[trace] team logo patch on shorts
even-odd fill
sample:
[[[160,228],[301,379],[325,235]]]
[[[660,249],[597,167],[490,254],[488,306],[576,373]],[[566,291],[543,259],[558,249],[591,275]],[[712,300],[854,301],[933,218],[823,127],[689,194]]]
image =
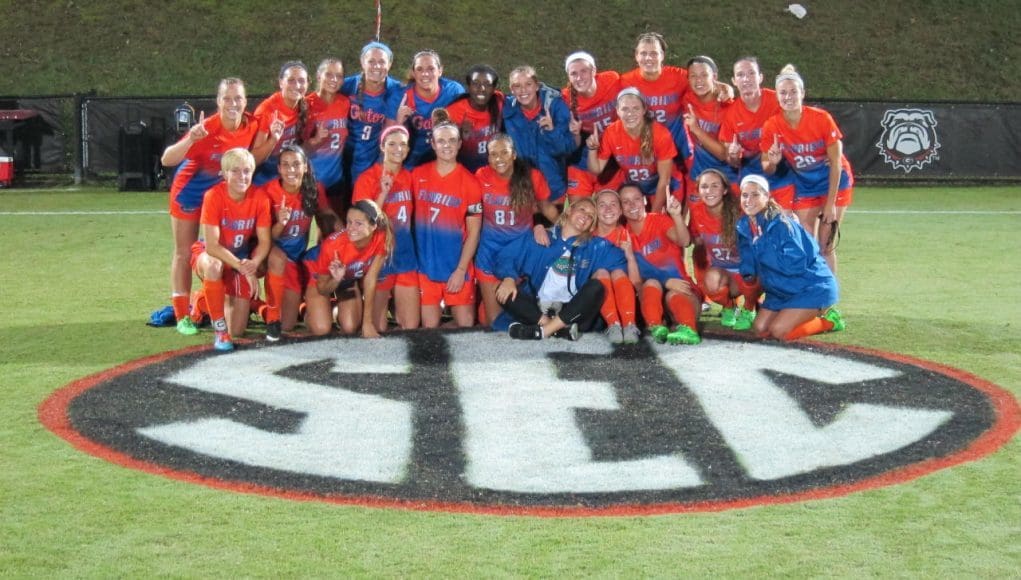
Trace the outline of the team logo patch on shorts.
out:
[[[488,513],[562,516],[651,514],[716,510],[825,498],[907,481],[991,453],[1011,438],[1021,422],[1017,401],[1003,389],[966,373],[897,355],[810,343],[790,345],[741,341],[711,335],[698,347],[675,347],[645,343],[612,347],[596,335],[578,341],[521,342],[492,333],[417,331],[375,340],[332,338],[244,348],[225,356],[194,348],[139,360],[68,385],[40,405],[40,417],[47,427],[84,451],[135,469],[220,488],[297,499],[386,507]]]
[[[901,169],[908,174],[914,169],[921,169],[940,158],[938,152],[941,147],[936,130],[937,123],[933,111],[916,109],[893,109],[886,111],[882,122],[883,132],[876,145],[883,157],[885,162],[895,169]]]

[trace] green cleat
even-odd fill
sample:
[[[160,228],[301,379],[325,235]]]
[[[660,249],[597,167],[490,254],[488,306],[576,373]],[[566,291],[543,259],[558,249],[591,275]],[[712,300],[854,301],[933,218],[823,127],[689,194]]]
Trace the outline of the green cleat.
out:
[[[667,335],[667,342],[672,345],[682,344],[691,345],[695,345],[700,344],[701,338],[696,331],[685,325],[681,324],[676,326],[675,330]]]
[[[842,317],[841,313],[836,308],[831,307],[824,313],[825,314],[821,317],[829,321],[833,324],[832,332],[842,331],[846,329],[846,324]]]
[[[734,327],[737,318],[738,308],[732,308],[724,307],[721,313],[721,325],[725,327]]]
[[[660,325],[655,325],[648,329],[650,335],[656,342],[661,343],[665,343],[670,332],[666,326]]]
[[[196,335],[198,331],[190,317],[187,316],[177,321],[176,328],[179,333],[186,336]]]
[[[733,326],[734,329],[739,331],[750,330],[756,317],[756,312],[740,308],[735,318],[735,322]]]

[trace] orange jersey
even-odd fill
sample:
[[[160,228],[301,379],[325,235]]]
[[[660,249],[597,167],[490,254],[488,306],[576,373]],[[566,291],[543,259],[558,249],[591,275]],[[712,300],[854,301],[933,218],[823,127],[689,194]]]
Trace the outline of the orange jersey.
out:
[[[596,90],[592,96],[586,96],[579,94],[572,96],[571,86],[564,87],[561,92],[562,98],[568,105],[574,117],[582,123],[582,131],[592,134],[594,125],[604,129],[617,119],[616,108],[616,96],[622,88],[620,75],[615,71],[604,71],[597,73],[595,78]]]
[[[341,283],[348,282],[363,278],[375,260],[383,260],[386,256],[385,238],[386,234],[382,229],[377,228],[364,247],[359,248],[350,239],[346,230],[336,232],[327,237],[320,246],[315,265],[311,273],[315,276],[330,276],[329,265],[335,259],[340,261],[346,268]]]
[[[268,158],[261,163],[257,169],[253,182],[257,185],[262,185],[278,176],[277,171],[277,163],[281,148],[285,145],[296,142],[300,137],[297,133],[297,125],[299,114],[297,108],[292,109],[286,105],[281,92],[276,92],[259,104],[255,110],[255,116],[260,126],[259,132],[266,135],[270,132],[274,114],[284,123],[284,130],[282,136],[277,142]]]
[[[498,104],[496,118],[491,118],[489,109],[480,111],[473,108],[469,97],[459,99],[446,108],[452,122],[462,129],[462,144],[459,152],[458,159],[468,170],[474,172],[488,164],[488,140],[498,132],[498,128],[501,124],[502,106],[505,97],[497,91],[493,97]]]
[[[219,183],[206,193],[201,212],[200,223],[204,225],[217,226],[219,230],[219,244],[240,259],[246,259],[249,255],[251,242],[256,236],[256,228],[271,227],[270,203],[268,198],[255,187],[250,187],[242,200],[235,200],[230,197],[226,183]]]
[[[842,138],[842,133],[829,113],[819,108],[805,106],[802,110],[802,116],[796,129],[790,125],[781,113],[770,118],[764,125],[760,142],[761,151],[765,151],[771,147],[775,139],[779,139],[783,156],[790,169],[794,172],[796,195],[800,197],[818,197],[827,194],[829,178],[829,165],[826,148]],[[840,190],[850,186],[851,174],[850,165],[842,154],[841,159],[842,172]]]
[[[648,108],[654,112],[656,120],[665,125],[669,125],[681,117],[683,112],[682,96],[689,91],[688,74],[686,69],[673,66],[663,66],[662,74],[655,80],[647,80],[641,75],[641,70],[637,68],[621,76],[621,88],[634,87],[638,89],[645,98]]]
[[[714,215],[704,203],[690,205],[690,212],[688,230],[693,239],[700,238],[710,260],[710,265],[730,271],[736,272],[740,264],[739,254],[736,245],[736,232],[733,236],[734,242],[728,245],[724,244],[722,238],[722,221],[721,217]]]
[[[634,236],[624,225],[618,225],[612,230],[608,234],[599,236],[614,244],[615,246],[620,247],[625,241],[629,241],[634,245]]]
[[[735,136],[742,148],[744,158],[756,157],[761,154],[760,144],[763,127],[769,118],[781,112],[775,91],[763,88],[760,104],[756,111],[750,111],[745,103],[739,98],[735,99],[732,105],[724,111],[719,133],[719,140],[726,145],[732,142]]]
[[[625,181],[637,184],[647,194],[654,193],[659,180],[657,164],[661,161],[670,161],[678,154],[669,131],[658,122],[652,122],[653,158],[646,158],[642,156],[640,139],[629,135],[622,122],[618,120],[611,124],[601,137],[598,157],[604,161],[612,157],[616,160],[621,172],[626,176]]]
[[[327,103],[316,93],[310,93],[306,98],[308,109],[307,119],[302,142],[306,142],[318,133],[321,128],[326,131],[326,137],[308,152],[309,161],[313,168],[317,181],[330,188],[340,182],[343,177],[342,154],[349,135],[349,124],[350,102],[348,97],[338,93],[331,102]]]
[[[382,206],[383,211],[390,221],[394,232],[394,247],[392,259],[384,268],[385,272],[402,273],[417,270],[417,260],[411,228],[414,205],[412,193],[412,173],[402,167],[393,178],[393,182]],[[383,172],[383,164],[375,164],[361,174],[355,184],[352,199],[352,203],[364,200],[378,201],[380,190],[380,182]]]
[[[682,248],[669,238],[669,231],[674,228],[673,218],[666,214],[650,212],[646,216],[642,226],[641,232],[635,232],[629,224],[628,228],[632,235],[636,254],[641,256],[657,269],[671,277],[688,279]]]

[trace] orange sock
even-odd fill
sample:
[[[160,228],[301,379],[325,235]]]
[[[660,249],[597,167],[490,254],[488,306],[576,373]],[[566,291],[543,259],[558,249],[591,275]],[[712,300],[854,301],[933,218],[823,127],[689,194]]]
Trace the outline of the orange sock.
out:
[[[640,306],[643,317],[648,327],[663,325],[663,306],[662,304],[663,292],[661,288],[656,286],[646,285],[642,287],[642,294]]]
[[[280,321],[280,309],[285,291],[285,280],[283,276],[271,273],[267,273],[266,278],[266,293],[268,308],[264,317],[265,323]]]
[[[615,302],[620,316],[622,326],[632,325],[636,323],[636,301],[634,288],[629,279],[625,277],[619,277],[613,280]]]
[[[700,306],[693,305],[686,295],[676,293],[672,293],[668,299],[668,304],[672,316],[676,324],[682,324],[693,329],[697,329],[697,319],[698,315],[696,311]]]
[[[610,326],[621,323],[618,314],[613,283],[610,278],[597,278],[604,289],[604,297],[600,309],[600,313],[607,325]]]
[[[186,294],[175,294],[172,295],[172,305],[176,321],[177,320],[181,320],[189,314],[189,296]]]
[[[805,322],[791,330],[784,338],[785,341],[790,341],[809,336],[822,333],[827,332],[833,328],[833,323],[826,319],[819,317],[815,317]]]
[[[225,319],[225,288],[222,280],[204,280],[203,285],[205,296],[211,319],[215,322],[216,321]]]
[[[194,324],[198,324],[202,323],[204,318],[209,315],[208,306],[205,297],[205,293],[203,288],[200,289],[193,292],[191,298],[191,307],[190,316]]]

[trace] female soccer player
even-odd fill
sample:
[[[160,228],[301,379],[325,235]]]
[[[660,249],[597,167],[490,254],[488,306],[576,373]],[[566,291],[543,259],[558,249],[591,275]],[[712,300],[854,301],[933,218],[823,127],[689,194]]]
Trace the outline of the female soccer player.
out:
[[[260,163],[254,179],[255,185],[262,185],[276,178],[279,153],[283,145],[301,141],[308,121],[308,107],[305,98],[308,85],[308,70],[301,61],[288,61],[282,65],[278,77],[278,91],[259,104],[255,111],[255,116],[261,125],[253,147],[257,159],[268,150],[269,152]]]
[[[385,212],[394,232],[394,246],[391,258],[384,264],[377,287],[376,311],[373,318],[379,331],[384,332],[387,327],[387,305],[392,294],[394,298],[394,312],[398,325],[405,329],[417,328],[420,323],[420,292],[418,283],[417,260],[411,224],[413,219],[414,203],[412,192],[412,174],[402,166],[408,152],[409,133],[403,125],[393,125],[383,130],[380,141],[382,160],[360,175],[354,189],[353,202],[372,200]]]
[[[403,95],[401,83],[389,75],[394,56],[389,46],[379,42],[370,42],[363,47],[360,53],[361,74],[346,77],[340,91],[349,98],[351,102],[349,132],[350,137],[345,144],[344,155],[344,168],[345,188],[350,190],[362,172],[376,163],[380,152],[380,135],[389,118],[395,120],[399,103]]]
[[[741,200],[744,216],[738,221],[737,232],[739,251],[741,256],[740,273],[748,281],[757,280],[765,292],[765,297],[754,323],[757,336],[787,341],[828,331],[841,331],[846,326],[839,312],[831,306],[837,302],[839,292],[836,278],[820,254],[817,242],[796,220],[783,214],[783,210],[769,196],[768,181],[762,176],[748,175],[741,182]]]
[[[740,205],[737,197],[730,194],[730,186],[726,176],[716,169],[706,169],[696,180],[702,202],[690,206],[688,230],[691,244],[702,249],[708,258],[708,266],[699,280],[699,286],[707,297],[722,306],[721,325],[739,330],[747,330],[751,328],[761,291],[757,284],[745,282],[738,272],[740,261],[736,243],[736,224],[741,215]],[[739,296],[744,296],[744,307],[736,306],[733,299]]]
[[[380,336],[373,321],[378,277],[384,263],[388,258],[393,248],[393,234],[386,216],[372,200],[360,200],[352,205],[347,214],[346,228],[327,237],[320,246],[315,268],[317,296],[308,302],[308,311],[316,321],[312,331],[317,334],[324,334],[329,331],[330,324],[321,324],[322,314],[329,312],[329,296],[334,295],[337,299],[337,312],[336,321],[343,334],[352,334],[360,329],[364,338],[376,338]]]
[[[792,207],[800,222],[813,237],[820,242],[822,253],[833,272],[837,270],[836,244],[839,224],[853,197],[853,177],[850,165],[843,153],[842,134],[830,114],[819,108],[804,106],[804,82],[793,66],[787,64],[776,78],[776,90],[783,114],[769,118],[764,127],[760,144],[763,168],[766,173],[773,173],[782,159],[793,173],[795,193]]]
[[[302,259],[308,247],[312,224],[315,218],[323,237],[340,228],[339,219],[328,202],[324,187],[318,183],[304,150],[296,144],[288,144],[281,149],[278,165],[279,177],[261,188],[261,193],[267,196],[271,205],[271,214],[275,217],[271,232],[274,243],[269,255],[266,279],[266,339],[273,342],[280,340],[282,331],[291,331],[298,320],[299,307],[308,277]]]
[[[486,317],[486,324],[491,325],[501,311],[495,292],[500,280],[493,275],[497,255],[500,249],[518,237],[532,235],[535,214],[540,214],[553,223],[558,219],[559,211],[549,200],[550,191],[542,174],[517,157],[513,141],[510,136],[500,133],[489,140],[488,155],[488,165],[478,170],[475,175],[480,184],[482,195],[483,217],[479,247],[475,257],[475,266]],[[540,235],[544,236],[546,230],[539,226],[535,226],[541,229]]]
[[[714,169],[726,175],[729,180],[737,180],[737,173],[726,161],[726,148],[719,140],[720,127],[726,111],[732,105],[733,100],[721,102],[718,93],[718,69],[716,63],[709,56],[696,56],[689,60],[687,67],[691,90],[686,94],[683,100],[686,110],[684,114],[684,122],[693,142],[693,155],[690,176],[688,204],[698,203],[700,199],[699,190],[693,179],[709,169]]]
[[[166,167],[178,166],[170,189],[170,202],[171,228],[174,241],[174,252],[171,265],[172,304],[177,322],[177,331],[184,335],[193,335],[198,332],[189,316],[189,300],[192,284],[192,275],[190,267],[191,248],[198,238],[200,210],[206,192],[222,181],[219,153],[238,147],[248,149],[252,144],[259,127],[255,117],[245,112],[247,102],[244,83],[238,78],[224,78],[219,83],[216,100],[218,112],[207,119],[203,111],[198,121],[181,140],[166,149],[160,161]]]
[[[436,160],[416,168],[412,174],[412,189],[414,196],[414,232],[418,261],[418,276],[421,293],[421,322],[425,328],[439,327],[441,317],[441,302],[450,308],[456,325],[462,327],[473,327],[475,318],[475,278],[472,263],[480,239],[482,204],[481,193],[477,178],[456,161],[461,146],[459,129],[448,121],[433,127],[432,145],[435,151]]]
[[[612,167],[606,176],[595,176],[589,171],[587,150],[584,146],[586,139],[596,130],[603,132],[610,123],[617,120],[616,99],[621,87],[619,74],[615,71],[598,71],[594,57],[585,51],[571,53],[565,60],[565,70],[569,82],[560,92],[571,113],[570,130],[580,145],[570,157],[567,172],[568,187],[567,192],[569,199],[591,195],[600,186],[611,188],[620,184],[610,180],[617,174]]]
[[[255,158],[246,148],[233,148],[222,155],[221,166],[224,181],[208,191],[203,202],[200,221],[203,226],[204,242],[196,242],[193,246],[192,268],[201,279],[215,335],[213,348],[223,352],[234,350],[233,338],[244,334],[249,316],[250,301],[258,291],[257,272],[269,253],[272,245],[270,230],[271,220],[269,199],[251,187],[255,166]],[[257,245],[251,249],[253,238]]]
[[[626,88],[621,91],[617,98],[617,113],[619,120],[611,124],[601,136],[597,129],[587,140],[589,170],[597,174],[603,171],[611,156],[624,174],[624,181],[638,186],[644,195],[650,196],[652,211],[659,211],[664,207],[670,191],[673,162],[677,152],[668,130],[653,119],[641,94],[635,88]]]
[[[640,269],[634,254],[631,233],[621,224],[622,208],[618,193],[610,188],[597,193],[594,197],[597,213],[597,225],[594,234],[609,241],[622,250],[625,256],[627,268],[609,271],[602,269],[596,271],[595,276],[604,287],[604,298],[600,312],[607,325],[606,336],[611,343],[621,343],[632,344],[637,343],[641,335],[636,323],[636,307],[635,284],[641,285]]]
[[[342,196],[343,170],[342,158],[344,148],[348,138],[348,119],[350,112],[350,100],[339,92],[344,78],[344,70],[342,62],[335,58],[326,58],[319,64],[316,75],[317,81],[316,91],[307,95],[308,119],[305,131],[304,146],[308,152],[309,160],[317,181],[323,185],[332,204],[336,210],[343,210],[349,201]]]
[[[536,340],[554,336],[577,340],[581,332],[591,329],[596,322],[603,299],[603,285],[593,277],[597,270],[613,271],[626,267],[623,252],[604,239],[593,236],[596,208],[590,197],[572,202],[549,233],[550,245],[540,245],[532,236],[521,236],[501,250],[497,258],[496,274],[501,280],[496,292],[497,299],[515,320],[509,327],[510,336],[517,339]]]
[[[487,65],[474,65],[468,72],[465,78],[468,88],[468,93],[460,97],[446,108],[451,121],[460,128],[462,136],[462,144],[458,159],[469,171],[475,172],[488,165],[487,145],[491,137],[502,131],[502,110],[504,95],[498,90],[499,76],[495,69]]]
[[[526,160],[541,171],[550,188],[552,203],[563,206],[567,189],[566,172],[567,158],[579,145],[570,129],[571,118],[569,110],[557,91],[540,83],[533,68],[529,66],[520,66],[511,71],[509,78],[511,95],[507,97],[503,110],[505,130],[513,139],[518,156]]]
[[[793,200],[793,182],[785,164],[781,162],[772,174],[766,174],[762,169],[760,144],[763,126],[768,119],[781,112],[775,90],[762,87],[763,75],[760,70],[757,57],[745,56],[734,62],[732,80],[739,96],[724,112],[719,134],[719,141],[725,148],[725,159],[729,165],[737,169],[740,179],[749,174],[764,175],[770,183],[771,195],[784,209],[791,209]],[[736,195],[740,194],[737,181],[731,181],[732,190]]]
[[[636,43],[635,54],[637,68],[621,75],[621,87],[635,87],[645,97],[647,105],[653,113],[655,120],[663,124],[670,132],[679,155],[676,161],[678,168],[690,168],[691,144],[681,116],[683,112],[682,98],[689,89],[688,73],[686,69],[674,66],[664,65],[664,61],[667,45],[662,35],[654,32],[640,34]]]
[[[396,117],[397,123],[406,125],[411,133],[410,152],[404,164],[408,169],[412,169],[434,159],[436,155],[430,145],[431,133],[433,126],[432,111],[448,106],[466,91],[459,82],[443,77],[443,68],[439,54],[431,50],[422,50],[413,57],[411,70],[408,77],[408,86],[405,90]]]
[[[688,231],[684,223],[682,203],[672,196],[667,206],[668,214],[646,212],[646,198],[637,186],[625,185],[620,192],[621,203],[628,230],[632,234],[635,253],[645,259],[652,267],[641,273],[643,279],[640,302],[641,310],[650,335],[658,342],[668,342],[672,344],[699,344],[701,339],[697,331],[697,320],[702,298],[701,293],[691,282],[685,267],[682,248],[688,244]],[[675,325],[673,332],[664,323],[664,301],[667,306]]]

